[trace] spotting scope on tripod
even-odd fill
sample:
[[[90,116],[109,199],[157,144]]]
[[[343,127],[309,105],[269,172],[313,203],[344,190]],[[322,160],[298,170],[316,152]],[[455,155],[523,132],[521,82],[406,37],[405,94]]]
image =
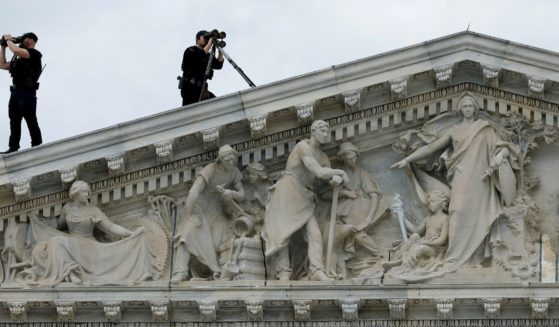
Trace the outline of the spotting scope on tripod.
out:
[[[227,53],[222,49],[227,45],[223,40],[226,36],[226,32],[220,32],[217,30],[213,30],[204,36],[205,39],[212,43],[209,60],[206,69],[203,82],[202,89],[199,99],[200,102],[203,97],[204,93],[211,70],[212,66],[212,62],[215,58],[215,52],[217,48],[235,69],[251,87],[256,87],[256,86],[243,71]]]

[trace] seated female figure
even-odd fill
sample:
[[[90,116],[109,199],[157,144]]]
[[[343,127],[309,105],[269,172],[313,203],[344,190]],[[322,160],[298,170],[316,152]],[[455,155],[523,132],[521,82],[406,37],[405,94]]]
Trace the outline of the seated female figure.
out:
[[[54,285],[64,281],[97,285],[137,283],[152,278],[152,268],[148,249],[142,228],[134,232],[113,223],[94,205],[88,203],[91,192],[88,184],[82,181],[77,181],[72,184],[68,195],[72,201],[65,204],[57,223],[58,229],[52,228],[36,217],[31,217],[29,233],[29,244],[33,246],[29,263],[30,267],[20,272],[16,277],[18,281],[37,286],[48,285]],[[110,243],[103,243],[96,240],[94,236],[94,229],[98,229],[110,235],[122,238],[118,241]],[[68,227],[68,233],[60,231],[64,227]]]

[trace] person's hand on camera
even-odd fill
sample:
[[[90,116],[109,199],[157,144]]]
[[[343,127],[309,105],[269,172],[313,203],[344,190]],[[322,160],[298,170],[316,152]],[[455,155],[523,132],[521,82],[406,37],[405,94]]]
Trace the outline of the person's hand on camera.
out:
[[[8,41],[12,41],[12,36],[9,34],[5,34],[1,37],[5,40]],[[2,43],[2,47],[5,48],[7,47],[7,43]]]
[[[209,37],[211,38],[205,38],[206,42],[205,46],[204,47],[204,51],[207,55],[208,52],[209,54],[212,46],[213,46],[215,38],[213,37]]]

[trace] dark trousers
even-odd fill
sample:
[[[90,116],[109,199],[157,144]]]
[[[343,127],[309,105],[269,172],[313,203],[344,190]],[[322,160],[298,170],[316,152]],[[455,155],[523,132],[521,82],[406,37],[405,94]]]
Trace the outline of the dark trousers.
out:
[[[22,119],[25,119],[30,133],[32,147],[42,144],[42,138],[36,115],[36,106],[37,100],[36,95],[36,91],[32,89],[12,89],[9,104],[10,131],[9,146],[10,150],[17,150],[20,148],[21,128],[21,123]]]
[[[202,92],[202,87],[197,86],[191,83],[185,82],[181,91],[181,95],[183,100],[182,105],[184,106],[190,104],[195,103],[200,101],[200,95]],[[201,101],[206,99],[215,97],[215,95],[207,90],[207,84],[203,95]]]

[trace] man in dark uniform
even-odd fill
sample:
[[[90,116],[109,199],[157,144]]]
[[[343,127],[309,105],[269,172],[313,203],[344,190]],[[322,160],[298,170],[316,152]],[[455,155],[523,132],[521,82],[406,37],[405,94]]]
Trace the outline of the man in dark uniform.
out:
[[[182,106],[197,102],[200,100],[206,70],[210,56],[210,52],[213,42],[213,38],[204,37],[210,33],[203,30],[196,33],[196,45],[187,48],[184,52],[182,63],[182,72],[183,70],[181,94],[183,99]],[[212,66],[207,79],[213,78],[213,69],[220,69],[223,67],[224,57],[220,50],[218,57],[212,60]],[[206,84],[202,100],[215,97],[213,93],[209,92]]]
[[[9,102],[10,133],[9,144],[9,149],[1,154],[11,153],[18,151],[21,134],[21,120],[25,119],[30,133],[32,146],[39,146],[42,142],[41,132],[37,121],[36,112],[36,91],[38,88],[38,80],[41,73],[41,60],[42,54],[34,48],[38,39],[34,33],[26,33],[21,38],[21,44],[19,47],[13,42],[14,40],[10,34],[3,35],[3,39],[7,42],[1,44],[0,59],[0,68],[9,71],[12,77],[11,95]],[[6,62],[6,48],[7,46],[14,55],[10,62]]]

